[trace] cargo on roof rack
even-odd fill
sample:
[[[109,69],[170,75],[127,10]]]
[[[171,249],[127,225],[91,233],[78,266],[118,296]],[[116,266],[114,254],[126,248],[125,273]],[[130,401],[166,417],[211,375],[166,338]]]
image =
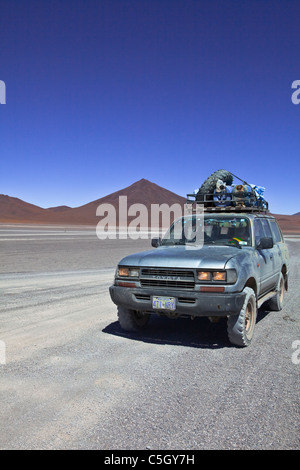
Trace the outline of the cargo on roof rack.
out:
[[[190,205],[189,209],[196,211],[196,208],[202,205],[205,212],[257,212],[264,213],[268,212],[268,204],[263,195],[265,188],[253,184],[249,184],[229,171],[225,170],[217,170],[208,177],[204,182],[201,187],[192,194],[187,194],[186,206]],[[242,182],[238,184],[233,184],[233,176]]]
[[[203,212],[224,212],[228,213],[241,212],[250,212],[265,213],[269,211],[267,201],[260,201],[254,194],[251,200],[246,202],[242,200],[240,201],[232,201],[231,204],[221,205],[222,204],[215,205],[213,199],[214,194],[204,194],[201,200],[197,200],[197,194],[187,194],[186,206],[191,212],[196,212],[199,205],[203,205]]]

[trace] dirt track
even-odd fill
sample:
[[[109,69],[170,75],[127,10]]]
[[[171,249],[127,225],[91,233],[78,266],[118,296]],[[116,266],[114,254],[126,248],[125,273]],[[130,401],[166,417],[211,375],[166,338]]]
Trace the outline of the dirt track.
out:
[[[0,364],[1,422],[0,449],[298,449],[299,449],[299,400],[300,356],[293,347],[300,338],[299,307],[300,303],[299,282],[300,243],[298,237],[288,240],[291,259],[290,287],[283,311],[270,313],[260,310],[253,344],[247,349],[234,348],[227,340],[224,321],[213,326],[207,319],[185,320],[152,319],[146,332],[140,337],[123,333],[117,322],[115,305],[110,300],[108,288],[112,281],[117,261],[128,253],[150,248],[150,240],[99,241],[92,229],[68,229],[2,226],[0,230],[0,339],[5,345],[5,364]]]

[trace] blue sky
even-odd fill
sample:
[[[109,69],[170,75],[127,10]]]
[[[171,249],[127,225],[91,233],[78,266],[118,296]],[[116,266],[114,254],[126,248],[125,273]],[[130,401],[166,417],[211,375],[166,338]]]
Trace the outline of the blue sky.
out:
[[[145,178],[183,196],[200,186],[205,178],[217,169],[224,168],[253,184],[265,186],[265,195],[273,212],[290,214],[300,211],[299,192],[300,158],[300,106],[292,103],[292,82],[300,79],[299,45],[300,13],[300,0],[67,0],[0,0],[0,79],[6,83],[6,105],[0,105],[0,192],[45,207],[60,205],[79,206]]]

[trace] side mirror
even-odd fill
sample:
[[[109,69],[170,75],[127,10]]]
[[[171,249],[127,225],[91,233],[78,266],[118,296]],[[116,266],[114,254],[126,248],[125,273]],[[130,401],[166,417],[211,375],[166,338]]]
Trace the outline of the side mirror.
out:
[[[152,247],[156,247],[155,248],[161,245],[161,238],[159,237],[157,238],[153,238],[151,241],[151,243]]]
[[[256,246],[257,249],[269,249],[273,247],[273,241],[272,237],[263,237],[257,241]]]

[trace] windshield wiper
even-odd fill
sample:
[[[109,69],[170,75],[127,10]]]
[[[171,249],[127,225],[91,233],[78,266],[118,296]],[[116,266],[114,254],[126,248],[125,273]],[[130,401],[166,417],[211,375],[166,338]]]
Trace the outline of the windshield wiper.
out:
[[[162,243],[163,246],[168,246],[181,245],[185,245],[186,243],[186,242],[182,240],[180,241],[167,241]]]
[[[243,249],[242,248],[238,241],[236,240],[233,241],[233,243],[218,241],[210,240],[212,241],[205,241],[204,243],[205,245],[212,244],[218,246],[228,246],[235,247],[241,249]]]
[[[187,240],[181,240],[173,243],[175,244],[173,245],[191,245],[195,243],[193,242],[191,242]]]
[[[226,246],[235,246],[237,248],[242,249],[242,248],[240,244],[237,240],[233,239],[234,244],[230,243],[226,243]]]

